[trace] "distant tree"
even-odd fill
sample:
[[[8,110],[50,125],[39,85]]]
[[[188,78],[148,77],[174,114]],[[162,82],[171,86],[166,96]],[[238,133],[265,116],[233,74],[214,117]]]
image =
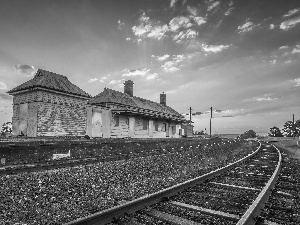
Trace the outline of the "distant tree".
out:
[[[295,124],[295,128],[297,133],[296,136],[300,136],[300,119],[296,121]]]
[[[2,127],[1,133],[3,134],[6,133],[12,133],[12,123],[11,122],[7,122],[3,124]]]
[[[300,120],[297,120],[294,124],[292,121],[288,121],[284,124],[283,129],[282,129],[285,136],[288,137],[292,137],[299,136],[300,126]]]
[[[206,133],[202,130],[200,131],[195,131],[194,134],[197,135],[204,135]]]
[[[244,133],[240,135],[241,140],[242,139],[253,138],[257,137],[256,133],[252,130],[249,130]]]
[[[270,128],[270,133],[268,133],[268,136],[273,137],[282,137],[283,135],[281,131],[278,127],[274,126],[275,127]]]

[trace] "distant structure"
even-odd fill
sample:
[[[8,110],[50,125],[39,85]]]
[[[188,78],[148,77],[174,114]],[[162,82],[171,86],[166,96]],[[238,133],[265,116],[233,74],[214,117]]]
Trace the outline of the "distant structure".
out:
[[[166,93],[160,94],[160,103],[153,102],[133,95],[133,81],[129,80],[124,82],[124,93],[106,88],[94,98],[75,85],[70,82],[67,77],[47,71],[39,69],[34,77],[28,81],[7,92],[13,96],[13,110],[12,127],[14,135],[23,134],[30,137],[43,136],[82,136],[87,135],[91,137],[116,138],[123,138],[127,137],[136,138],[160,138],[173,137],[179,138],[185,134],[181,124],[189,122],[184,117],[166,104]]]
[[[182,124],[182,128],[184,131],[184,136],[187,137],[193,137],[193,125],[188,123],[184,123],[186,124]]]

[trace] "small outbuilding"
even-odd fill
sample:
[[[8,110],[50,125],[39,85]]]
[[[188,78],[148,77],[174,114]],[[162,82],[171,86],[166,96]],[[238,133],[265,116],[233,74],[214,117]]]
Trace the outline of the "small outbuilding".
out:
[[[92,98],[89,94],[70,82],[66,76],[61,75],[51,72],[39,69],[32,79],[6,92],[13,96],[13,106],[12,129],[13,136],[23,134],[30,137],[43,136],[80,135],[85,135],[86,131],[86,103]]]

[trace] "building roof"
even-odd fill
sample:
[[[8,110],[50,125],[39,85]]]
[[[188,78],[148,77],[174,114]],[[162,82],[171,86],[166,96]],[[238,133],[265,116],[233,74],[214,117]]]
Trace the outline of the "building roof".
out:
[[[66,76],[61,75],[51,72],[44,70],[39,69],[36,73],[36,75],[30,80],[18,86],[7,92],[7,93],[12,94],[16,92],[33,88],[41,88],[58,91],[61,92],[75,95],[80,96],[91,98],[91,95],[90,95],[81,89],[77,86],[71,83]]]
[[[117,91],[107,88],[105,88],[103,92],[100,93],[96,96],[93,99],[89,100],[89,104],[98,105],[103,105],[107,103],[112,103],[116,104],[116,108],[113,110],[127,111],[131,112],[135,111],[141,114],[146,113],[150,115],[164,115],[162,116],[184,121],[183,116],[169,106],[165,106],[156,102],[155,102],[135,96],[131,97],[126,93],[121,92]]]

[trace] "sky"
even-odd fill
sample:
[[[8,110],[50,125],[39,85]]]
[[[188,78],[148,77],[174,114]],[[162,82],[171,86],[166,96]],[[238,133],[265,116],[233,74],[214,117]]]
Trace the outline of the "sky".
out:
[[[106,87],[123,92],[123,81],[131,79],[134,83],[134,95],[159,103],[159,94],[163,92],[167,93],[167,105],[189,118],[189,108],[192,108],[192,120],[194,124],[194,130],[209,130],[210,106],[213,110],[212,134],[220,133],[238,134],[251,129],[257,132],[267,133],[271,127],[276,126],[280,128],[295,115],[295,120],[300,118],[300,0],[136,0],[21,0],[0,0],[0,125],[12,119],[12,98],[6,92],[32,78],[38,68],[67,76],[70,81],[94,97]]]

